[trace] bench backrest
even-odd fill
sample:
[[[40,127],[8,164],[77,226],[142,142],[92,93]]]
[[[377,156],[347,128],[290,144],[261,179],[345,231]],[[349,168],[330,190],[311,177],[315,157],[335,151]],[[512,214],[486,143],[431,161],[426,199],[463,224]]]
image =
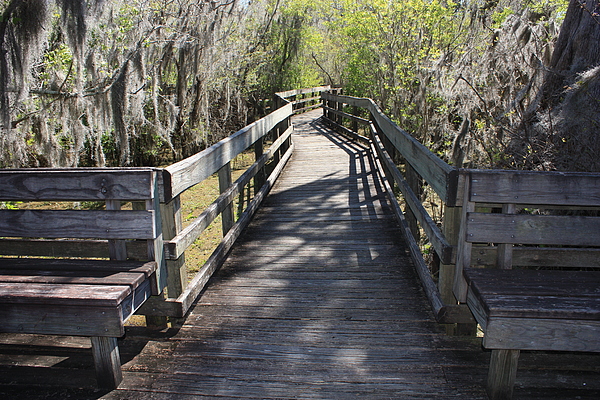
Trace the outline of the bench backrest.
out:
[[[114,169],[110,168],[81,168],[77,169],[24,169],[0,170],[0,202],[3,206],[0,212],[0,256],[57,257],[96,258],[154,260],[159,263],[159,288],[164,287],[165,279],[159,200],[159,171],[151,168]],[[43,204],[49,202],[94,202],[96,209],[72,209],[53,209]],[[134,206],[123,209],[122,204],[129,202]],[[19,201],[18,207],[13,206]]]
[[[492,266],[507,269],[517,266],[521,267],[584,268],[600,268],[600,174],[487,170],[463,170],[465,186],[463,208],[459,238],[454,291],[459,301],[464,301],[466,294],[466,284],[462,275],[463,269],[472,266]]]

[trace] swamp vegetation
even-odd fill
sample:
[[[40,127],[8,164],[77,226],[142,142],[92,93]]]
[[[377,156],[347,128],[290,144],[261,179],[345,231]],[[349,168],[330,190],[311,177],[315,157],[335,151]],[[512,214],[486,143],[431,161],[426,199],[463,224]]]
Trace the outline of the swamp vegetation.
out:
[[[272,92],[328,84],[343,87],[346,94],[372,98],[401,126],[450,163],[457,166],[550,170],[599,171],[600,77],[600,3],[596,0],[401,0],[43,0],[0,0],[2,15],[0,19],[0,167],[87,166],[160,166],[196,153],[268,112]]]

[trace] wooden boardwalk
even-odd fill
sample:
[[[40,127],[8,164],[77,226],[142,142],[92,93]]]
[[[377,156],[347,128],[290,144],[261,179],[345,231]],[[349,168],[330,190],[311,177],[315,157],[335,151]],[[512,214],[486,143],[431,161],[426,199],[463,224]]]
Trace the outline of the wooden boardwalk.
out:
[[[481,350],[479,339],[447,337],[443,328],[435,322],[390,209],[366,149],[326,129],[311,113],[296,118],[295,154],[251,224],[181,327],[153,334],[141,328],[131,328],[121,346],[125,379],[117,390],[105,394],[96,390],[86,339],[66,340],[62,350],[23,342],[17,347],[14,336],[0,340],[0,398],[155,399],[483,399],[489,354]],[[592,355],[572,358],[563,354],[537,359],[536,353],[522,356],[515,398],[531,399],[558,398],[597,398],[600,390],[555,390],[562,387],[598,386],[598,359]],[[551,364],[564,367],[557,372],[541,373],[540,369]],[[58,343],[62,338],[44,338],[46,342]],[[69,381],[63,377],[76,368]],[[44,368],[43,357],[53,368]]]
[[[367,149],[327,130],[317,122],[298,125],[294,137],[295,153],[275,187],[177,335],[177,343],[168,360],[168,372],[152,376],[152,381],[125,378],[120,390],[107,398],[147,398],[149,390],[176,398],[188,396],[275,399],[286,398],[329,399],[370,398],[473,399],[484,398],[483,386],[484,373],[472,379],[460,376],[475,359],[483,367],[485,363],[476,344],[465,341],[448,340],[433,319],[377,176]]]

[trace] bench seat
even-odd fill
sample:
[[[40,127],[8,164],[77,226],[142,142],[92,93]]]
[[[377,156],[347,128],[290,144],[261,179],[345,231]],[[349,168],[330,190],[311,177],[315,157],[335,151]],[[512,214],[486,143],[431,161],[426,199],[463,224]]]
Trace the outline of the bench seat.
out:
[[[489,349],[500,349],[599,352],[600,348],[600,272],[592,271],[573,271],[569,273],[562,271],[508,270],[468,268],[463,271],[469,287],[467,302],[477,321],[485,332],[483,345]]]
[[[584,352],[600,352],[600,201],[600,174],[587,173],[492,170],[465,170],[461,218],[453,292],[460,303],[466,303],[483,330],[483,346],[491,351],[487,390],[491,400],[512,399],[520,350]],[[495,261],[491,263],[482,256],[482,250],[494,255]]]
[[[156,291],[157,262],[94,260],[32,259],[2,258],[0,265],[0,332],[84,336],[90,336],[99,388],[114,389],[122,379],[117,339],[125,334],[124,322]]]
[[[155,289],[153,284],[156,267],[156,262],[141,262],[98,260],[6,259],[0,259],[0,317],[3,321],[0,331],[18,333],[55,334],[118,337],[124,335],[124,323],[152,294]]]
[[[122,375],[117,339],[125,334],[125,322],[153,295],[159,295],[166,285],[166,266],[164,258],[160,209],[161,172],[153,168],[48,168],[44,169],[0,169],[0,201],[10,205],[0,210],[0,332],[13,333],[82,336],[90,337],[98,385],[102,389],[115,389],[121,381]]]

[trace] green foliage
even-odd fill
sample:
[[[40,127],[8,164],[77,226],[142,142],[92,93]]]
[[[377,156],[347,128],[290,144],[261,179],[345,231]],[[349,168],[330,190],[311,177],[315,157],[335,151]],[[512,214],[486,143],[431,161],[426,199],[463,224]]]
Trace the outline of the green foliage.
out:
[[[511,8],[507,7],[503,8],[505,9],[500,10],[496,10],[492,15],[492,20],[493,22],[492,27],[495,28],[499,28],[504,22],[508,16],[514,14],[514,12]]]
[[[396,116],[401,124],[409,130],[414,130],[421,122],[422,118],[415,109],[415,95],[428,84],[426,80],[421,78],[421,72],[431,69],[446,49],[450,46],[461,31],[460,21],[457,17],[455,3],[423,0],[393,1],[378,0],[367,3],[345,0],[341,3],[342,9],[340,15],[332,24],[341,34],[339,41],[345,45],[344,56],[347,61],[343,76],[345,88],[348,94],[374,98],[388,112]],[[421,100],[428,101],[425,95]]]

